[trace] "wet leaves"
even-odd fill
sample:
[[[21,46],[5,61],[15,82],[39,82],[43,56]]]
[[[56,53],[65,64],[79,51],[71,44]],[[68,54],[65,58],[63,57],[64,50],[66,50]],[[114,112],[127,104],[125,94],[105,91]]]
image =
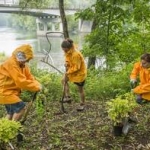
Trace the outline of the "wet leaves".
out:
[[[34,106],[30,113],[24,126],[24,130],[25,140],[18,146],[16,146],[16,139],[12,140],[12,143],[16,150],[146,150],[150,149],[150,114],[149,116],[150,110],[150,105],[146,105],[143,107],[141,107],[137,115],[139,122],[130,130],[129,134],[125,136],[117,137],[113,136],[112,131],[112,124],[108,118],[104,102],[96,101],[87,102],[86,109],[82,112],[76,112],[77,103],[65,104],[65,108],[68,113],[57,115],[55,115],[56,112],[60,112],[60,103],[56,101],[54,102],[47,102],[45,107],[46,111],[44,113],[42,117],[38,117]]]

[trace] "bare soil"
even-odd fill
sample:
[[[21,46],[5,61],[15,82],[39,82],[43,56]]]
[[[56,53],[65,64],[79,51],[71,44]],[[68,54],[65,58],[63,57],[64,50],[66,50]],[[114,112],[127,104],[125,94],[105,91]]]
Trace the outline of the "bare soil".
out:
[[[78,112],[76,109],[79,103],[64,104],[65,110],[68,112],[63,114],[60,109],[60,102],[47,102],[44,107],[45,112],[43,116],[38,116],[35,110],[35,106],[33,106],[27,119],[24,125],[24,132],[23,130],[24,137],[24,141],[18,144],[14,138],[11,142],[15,149],[16,150],[150,150],[150,104],[145,105],[139,110],[138,115],[138,123],[133,125],[128,135],[124,135],[116,137],[113,134],[113,128],[112,123],[109,119],[105,107],[105,102],[95,101],[88,101],[84,111]],[[7,150],[11,149],[9,145],[7,145]]]

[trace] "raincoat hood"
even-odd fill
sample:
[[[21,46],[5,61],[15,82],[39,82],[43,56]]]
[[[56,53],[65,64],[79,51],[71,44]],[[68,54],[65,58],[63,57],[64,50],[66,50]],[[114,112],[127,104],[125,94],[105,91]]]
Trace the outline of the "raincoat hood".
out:
[[[33,58],[33,54],[32,47],[29,45],[22,45],[14,50],[11,57],[9,58],[4,62],[0,65],[0,104],[13,104],[18,102],[21,101],[20,96],[21,91],[23,90],[27,90],[33,92],[39,91],[41,87],[40,83],[36,80],[32,74],[31,75],[30,69],[28,65],[24,65],[23,68],[21,65],[25,64],[25,62]],[[23,60],[23,64],[22,62]]]
[[[12,54],[13,58],[14,57],[19,61],[24,61],[29,60],[33,58],[33,49],[30,45],[26,44],[25,44],[23,45],[22,45],[14,50]]]

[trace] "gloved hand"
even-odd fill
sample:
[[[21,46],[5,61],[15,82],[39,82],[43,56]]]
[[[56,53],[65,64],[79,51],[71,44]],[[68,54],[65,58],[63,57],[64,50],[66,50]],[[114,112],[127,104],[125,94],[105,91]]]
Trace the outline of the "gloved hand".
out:
[[[137,86],[137,80],[135,79],[130,79],[131,88],[133,89],[134,88]]]

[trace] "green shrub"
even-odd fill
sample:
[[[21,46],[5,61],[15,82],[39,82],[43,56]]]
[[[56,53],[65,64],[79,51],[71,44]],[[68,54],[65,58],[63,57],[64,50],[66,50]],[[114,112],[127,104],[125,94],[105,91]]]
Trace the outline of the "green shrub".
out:
[[[0,62],[4,62],[5,61],[7,57],[4,52],[0,52]]]
[[[110,72],[108,71],[88,70],[88,75],[86,81],[85,90],[86,98],[89,100],[104,100],[112,98],[115,98],[117,94],[118,95],[124,94],[130,91],[131,90],[130,88],[129,77],[131,69],[131,65],[127,66],[121,70]]]
[[[18,130],[21,130],[22,128],[21,124],[20,123],[15,121],[9,120],[6,118],[1,118],[0,121],[0,141],[7,143],[8,142],[12,139],[17,136],[18,132]]]
[[[130,92],[131,93],[127,93],[123,95],[118,96],[114,99],[111,99],[113,100],[107,102],[107,106],[106,109],[107,107],[108,116],[113,122],[115,126],[118,123],[122,123],[124,119],[128,117],[130,112],[132,112],[134,108],[136,108],[138,105],[135,100],[135,99],[134,95]]]
[[[108,71],[97,69],[98,70],[92,69],[88,69],[88,74],[86,80],[85,86],[85,90],[86,100],[105,100],[113,98],[117,97],[115,96],[117,95],[124,94],[130,91],[129,74],[130,76],[131,69],[131,65],[133,65],[134,64],[129,64],[129,65],[117,70],[113,71]],[[44,70],[35,69],[35,67],[32,67],[32,72],[37,79],[43,86],[43,93],[46,97],[47,101],[58,101],[61,99],[62,95],[63,87],[61,83],[62,75],[62,74],[53,73],[48,71]],[[76,87],[73,83],[69,83],[70,87],[71,95],[76,102],[79,98],[78,92]],[[25,98],[29,100],[31,96],[30,95],[29,98]],[[25,94],[24,97],[25,97],[29,96]]]

